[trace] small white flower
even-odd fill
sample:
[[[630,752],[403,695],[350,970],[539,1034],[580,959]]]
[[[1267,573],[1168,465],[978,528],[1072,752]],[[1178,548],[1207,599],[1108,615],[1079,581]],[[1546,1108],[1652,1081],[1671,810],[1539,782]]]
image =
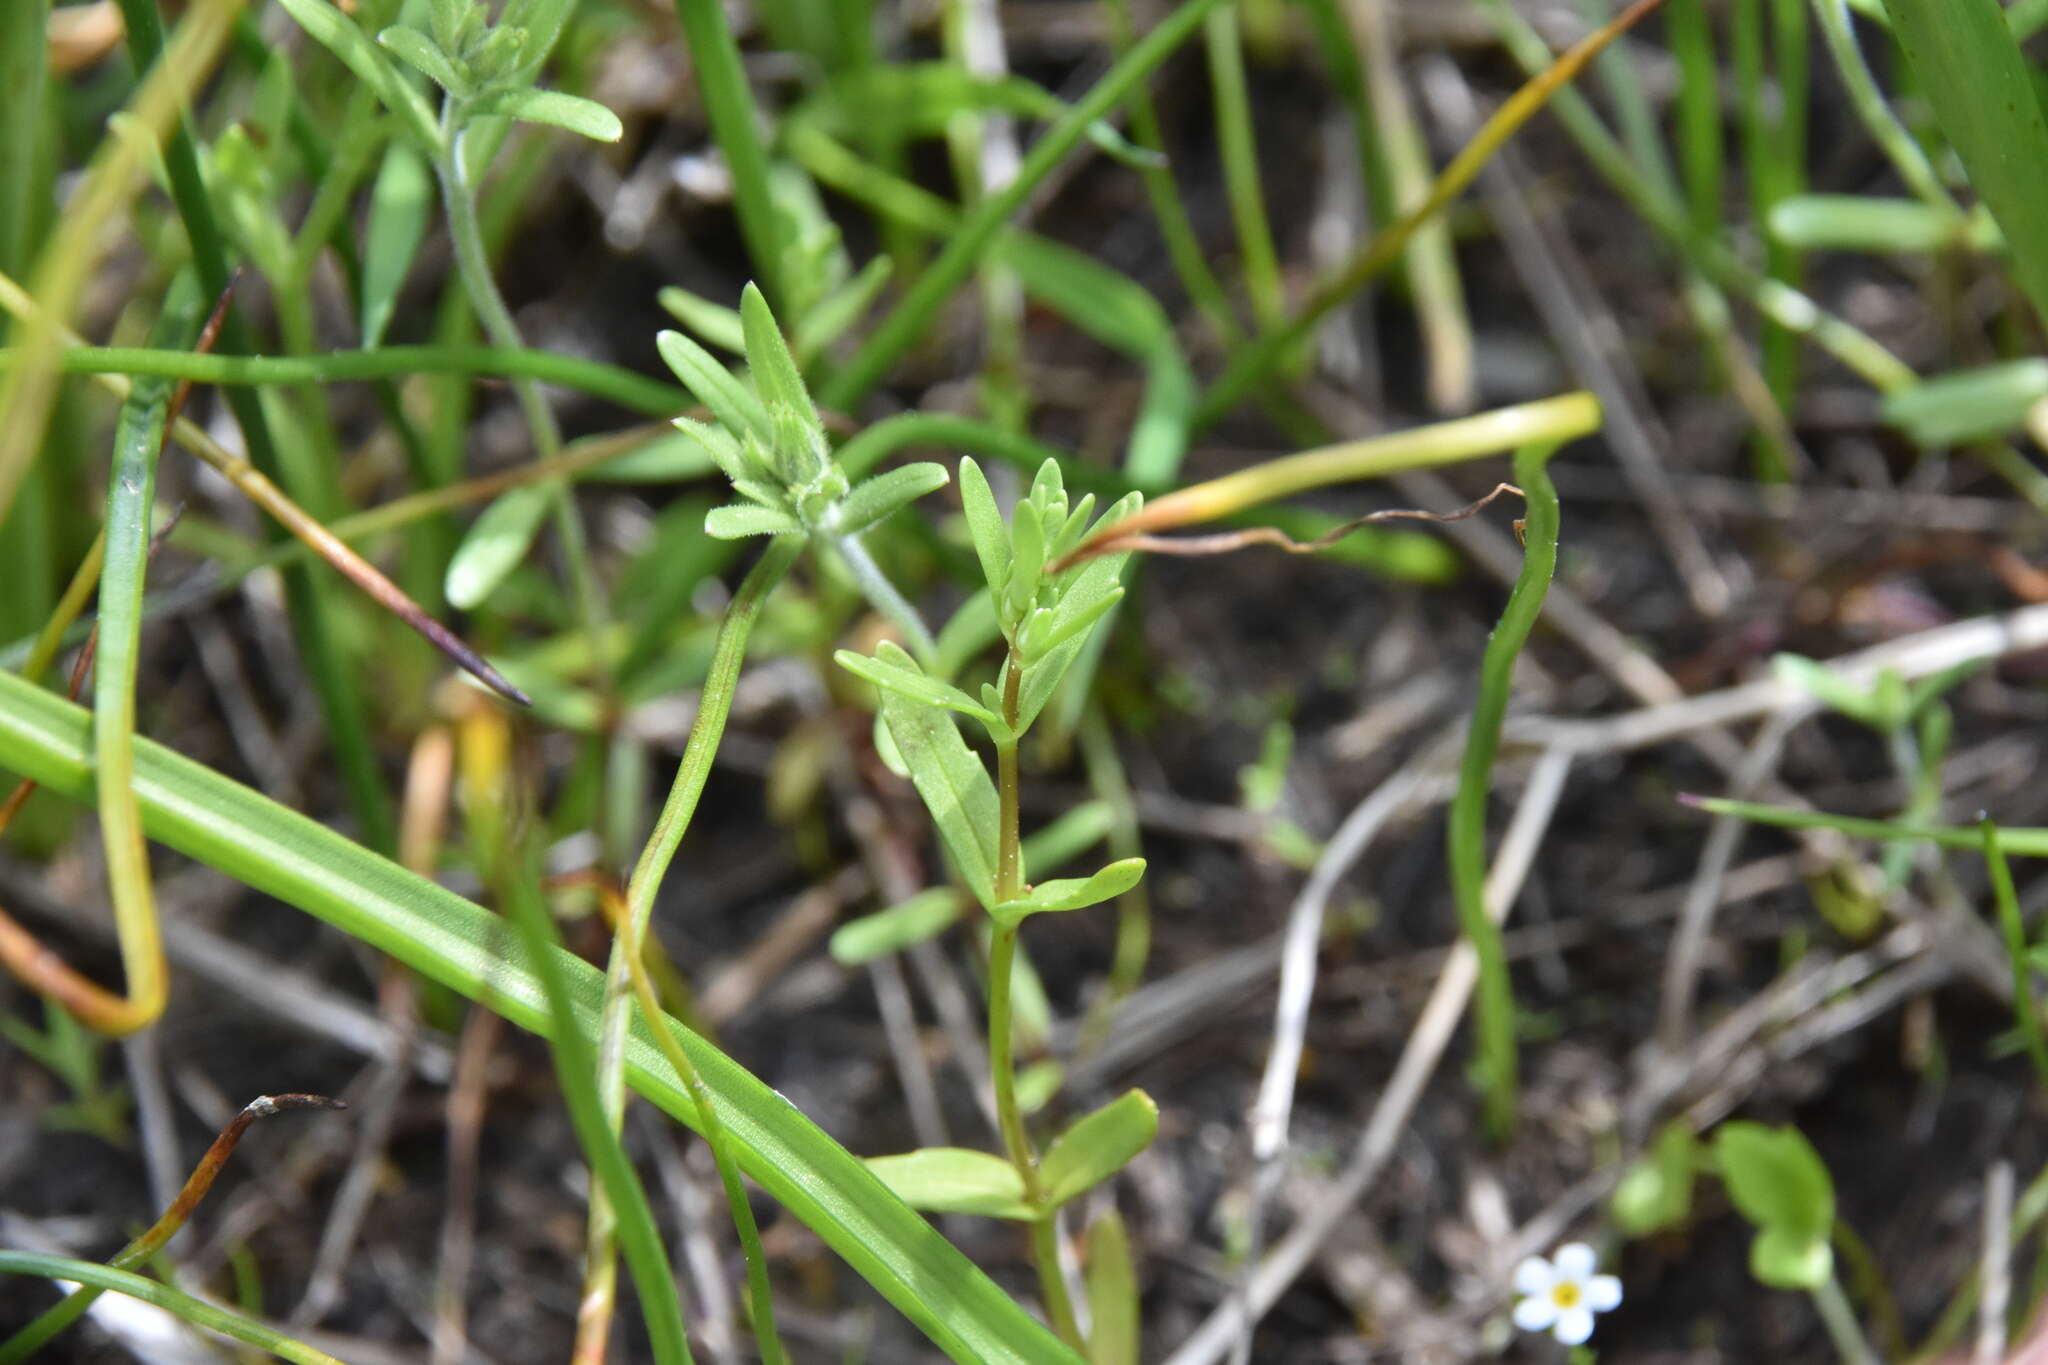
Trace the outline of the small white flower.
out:
[[[1512,1313],[1516,1326],[1529,1331],[1550,1331],[1558,1341],[1567,1345],[1582,1345],[1592,1335],[1595,1314],[1613,1309],[1622,1302],[1622,1285],[1616,1276],[1595,1274],[1597,1256],[1589,1245],[1573,1242],[1560,1247],[1551,1261],[1537,1256],[1523,1260],[1513,1274],[1513,1288],[1521,1297]]]

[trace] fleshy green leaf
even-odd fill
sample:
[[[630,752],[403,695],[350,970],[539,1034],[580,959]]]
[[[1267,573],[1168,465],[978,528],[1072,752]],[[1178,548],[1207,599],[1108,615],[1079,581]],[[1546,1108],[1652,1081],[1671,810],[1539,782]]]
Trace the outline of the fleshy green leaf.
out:
[[[1772,1128],[1754,1122],[1729,1121],[1716,1130],[1714,1148],[1718,1169],[1732,1201],[1745,1218],[1763,1228],[1783,1228],[1804,1238],[1826,1241],[1833,1225],[1835,1202],[1831,1178],[1824,1164],[1807,1140],[1793,1127]]]
[[[426,162],[409,143],[394,140],[387,148],[371,193],[362,263],[360,310],[363,349],[372,350],[379,346],[395,310],[397,298],[424,235],[434,208],[435,186]]]
[[[986,724],[1000,725],[1000,717],[988,710],[962,690],[923,672],[909,654],[889,641],[882,641],[873,657],[846,650],[836,651],[834,658],[842,667],[879,687],[925,704],[957,711],[972,716]]]
[[[494,115],[559,127],[600,142],[616,142],[623,136],[623,127],[616,113],[596,101],[559,91],[505,86],[480,98],[473,107],[473,115]]]
[[[993,908],[999,806],[995,787],[982,760],[967,747],[949,713],[885,688],[880,693],[880,711],[909,773],[961,875],[983,906]]]
[[[1015,1167],[1003,1158],[970,1149],[943,1147],[867,1159],[867,1168],[903,1202],[924,1211],[959,1213],[1031,1221],[1035,1213],[1024,1200],[1024,1185]]]
[[[1140,1365],[1140,1304],[1136,1274],[1123,1221],[1114,1207],[1109,1207],[1089,1225],[1086,1240],[1085,1279],[1091,1326],[1088,1339],[1088,1358],[1092,1365]]]
[[[1009,533],[985,476],[972,458],[962,457],[959,468],[960,493],[970,536],[991,593],[999,600],[1007,587],[1011,564],[1011,550]]]
[[[856,534],[878,523],[912,501],[946,485],[948,476],[943,466],[928,461],[902,466],[856,484],[839,502],[837,530],[843,534]]]
[[[934,887],[921,892],[889,908],[845,923],[833,933],[829,942],[830,955],[843,966],[856,966],[888,956],[939,935],[958,921],[964,901],[951,887]]]
[[[1036,885],[1022,897],[992,907],[992,912],[1001,922],[1013,923],[1033,914],[1071,911],[1099,904],[1116,898],[1136,885],[1145,871],[1146,859],[1134,857],[1111,863],[1086,879],[1056,879]]]
[[[1144,1091],[1135,1089],[1075,1122],[1050,1145],[1040,1163],[1040,1178],[1048,1203],[1057,1207],[1113,1175],[1153,1141],[1158,1129],[1158,1107]]]
[[[383,30],[377,37],[378,44],[453,95],[466,98],[473,90],[472,83],[428,36],[415,29],[403,26],[393,26]]]
[[[527,556],[541,527],[552,495],[546,488],[530,485],[511,489],[495,500],[472,524],[450,560],[444,580],[444,594],[452,605],[467,611],[482,603]]]
[[[815,409],[780,328],[760,290],[750,282],[743,290],[740,309],[748,361],[756,388],[763,402],[771,408],[780,405],[815,422]]]
[[[801,533],[805,528],[791,513],[753,503],[729,504],[713,509],[705,517],[705,532],[718,539],[737,539],[751,536]]]
[[[772,430],[767,413],[753,393],[695,341],[673,330],[662,330],[656,337],[658,352],[682,382],[738,440],[750,434],[764,442],[772,441]]]

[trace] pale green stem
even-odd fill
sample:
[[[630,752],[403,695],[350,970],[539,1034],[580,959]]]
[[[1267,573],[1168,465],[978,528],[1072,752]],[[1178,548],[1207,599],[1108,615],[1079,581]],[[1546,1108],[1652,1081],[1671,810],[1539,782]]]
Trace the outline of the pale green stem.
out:
[[[1838,1355],[1845,1365],[1879,1365],[1878,1359],[1865,1337],[1837,1278],[1831,1274],[1829,1278],[1810,1292]]]
[[[1962,219],[1962,211],[1942,183],[1919,144],[1898,121],[1876,83],[1857,42],[1845,0],[1814,0],[1814,7],[1823,34],[1859,118],[1909,188],[1921,201],[1957,220]]]

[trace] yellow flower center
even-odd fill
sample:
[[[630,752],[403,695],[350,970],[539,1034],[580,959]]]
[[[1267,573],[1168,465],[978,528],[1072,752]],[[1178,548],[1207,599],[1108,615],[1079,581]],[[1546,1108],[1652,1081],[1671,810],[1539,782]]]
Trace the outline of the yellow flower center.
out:
[[[1561,1310],[1569,1310],[1579,1305],[1582,1294],[1581,1285],[1572,1281],[1563,1281],[1554,1285],[1551,1290],[1551,1296],[1555,1305]]]

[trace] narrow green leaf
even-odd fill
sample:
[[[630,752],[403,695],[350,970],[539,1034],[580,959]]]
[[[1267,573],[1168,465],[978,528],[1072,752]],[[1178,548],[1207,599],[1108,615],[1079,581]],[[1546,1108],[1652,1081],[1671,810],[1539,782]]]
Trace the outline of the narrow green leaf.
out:
[[[1859,684],[1843,677],[1821,663],[1797,654],[1781,653],[1771,659],[1773,671],[1782,679],[1799,687],[1825,706],[1882,733],[1890,733],[1905,722],[1903,697],[1896,708],[1887,707],[1875,687]]]
[[[1929,378],[1884,397],[1880,411],[1883,418],[1923,448],[1940,448],[2000,437],[2026,423],[2032,407],[2048,398],[2048,360],[2034,357],[1953,371]]]
[[[622,123],[614,112],[596,101],[559,91],[528,88],[501,88],[478,99],[473,106],[473,116],[503,116],[518,120],[555,126],[601,142],[616,142],[624,135]]]
[[[1153,1141],[1158,1129],[1158,1107],[1144,1091],[1135,1089],[1080,1119],[1053,1141],[1040,1162],[1040,1174],[1047,1201],[1055,1208],[1115,1174]]]
[[[418,30],[400,25],[384,29],[377,37],[377,43],[455,97],[466,97],[473,93],[473,84],[453,63],[437,44]]]
[[[409,143],[395,140],[386,150],[372,189],[362,256],[360,307],[362,347],[371,350],[379,347],[396,309],[397,300],[434,210],[435,186],[427,163]]]
[[[137,740],[134,790],[151,838],[291,904],[539,1034],[552,1028],[546,1004],[525,954],[501,918],[297,813],[152,742]],[[703,1039],[672,1023],[715,1096],[743,1170],[822,1239],[955,1360],[1024,1365],[1070,1365],[1076,1357],[795,1108]],[[0,670],[0,765],[67,799],[91,803],[94,789],[88,712]],[[628,1043],[627,1081],[661,1108],[688,1124],[696,1120],[687,1092],[636,1016]],[[559,957],[583,1030],[594,1034],[605,990],[600,972],[564,952]]]
[[[658,352],[682,382],[738,440],[750,434],[765,443],[774,438],[769,418],[759,399],[707,351],[690,338],[672,330],[658,332],[656,340]]]
[[[579,477],[586,481],[655,484],[696,480],[722,471],[706,444],[688,430],[660,436],[583,472]]]
[[[738,311],[676,286],[666,286],[657,293],[657,302],[701,339],[736,355],[744,355],[745,346],[743,325]]]
[[[163,1309],[187,1323],[257,1347],[295,1365],[343,1365],[336,1358],[290,1338],[271,1327],[138,1274],[88,1261],[24,1251],[0,1249],[0,1274],[23,1275],[102,1288]]]
[[[1089,1226],[1086,1239],[1085,1276],[1091,1324],[1088,1341],[1089,1365],[1140,1365],[1140,1306],[1137,1277],[1123,1221],[1114,1207],[1106,1208]]]
[[[984,906],[993,909],[999,806],[996,790],[984,763],[967,746],[948,712],[910,699],[890,688],[880,692],[880,711],[907,769],[962,877]]]
[[[1740,1120],[1723,1123],[1715,1133],[1714,1151],[1718,1169],[1732,1201],[1745,1218],[1761,1227],[1783,1227],[1803,1237],[1826,1240],[1833,1225],[1835,1203],[1832,1181],[1818,1154],[1797,1130],[1789,1126],[1775,1128]]]
[[[1011,549],[1009,533],[985,476],[972,458],[963,456],[959,469],[960,492],[970,537],[983,569],[986,582],[993,597],[1000,599],[1007,588],[1011,564]]]
[[[828,947],[834,960],[845,966],[860,965],[891,955],[938,936],[959,920],[965,902],[952,887],[932,887],[884,910],[848,922],[833,932]]]
[[[1135,886],[1142,876],[1146,865],[1146,859],[1134,857],[1111,863],[1086,879],[1057,879],[1038,884],[1020,898],[992,907],[992,913],[1001,921],[1013,923],[1032,914],[1062,912],[1089,907],[1114,899]]]
[[[924,1211],[972,1214],[1025,1221],[1033,1220],[1033,1210],[1024,1200],[1024,1184],[1015,1167],[1006,1159],[971,1149],[943,1147],[867,1159],[867,1168],[903,1202]]]
[[[554,494],[545,486],[525,485],[502,493],[471,525],[450,561],[444,578],[444,592],[450,604],[468,611],[484,601],[528,555],[541,527]]]
[[[299,25],[344,63],[360,79],[376,91],[381,101],[398,116],[422,149],[436,149],[441,141],[438,125],[424,98],[400,74],[387,57],[351,19],[325,0],[279,0]]]
[[[1945,134],[1962,161],[1979,196],[1990,209],[2012,250],[2016,275],[2042,319],[2048,320],[2048,179],[2041,171],[2048,163],[2048,131],[2027,62],[2009,28],[1998,0],[1883,0],[1896,38],[1913,68]]]
[[[730,504],[711,510],[705,517],[705,533],[720,539],[736,539],[758,535],[801,534],[805,528],[791,513],[753,503]]]
[[[821,354],[870,308],[893,274],[893,263],[888,256],[875,256],[853,277],[817,302],[796,326],[797,354],[800,365]]]
[[[760,290],[750,282],[743,290],[740,309],[748,361],[755,385],[763,402],[771,408],[780,405],[815,422],[815,410],[781,329]]]
[[[943,466],[928,461],[903,466],[858,483],[839,502],[836,530],[842,534],[857,534],[876,524],[916,499],[945,486],[948,476]]]
[[[1000,717],[988,710],[960,689],[922,671],[910,655],[892,642],[882,641],[873,657],[846,650],[837,651],[834,657],[840,666],[879,687],[925,704],[961,712],[991,725],[1000,725]]]

